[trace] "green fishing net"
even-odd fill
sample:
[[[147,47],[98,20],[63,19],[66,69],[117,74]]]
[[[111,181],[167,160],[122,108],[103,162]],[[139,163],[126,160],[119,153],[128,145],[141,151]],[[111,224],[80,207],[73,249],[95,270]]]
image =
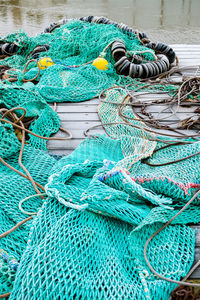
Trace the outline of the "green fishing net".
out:
[[[198,174],[200,162],[197,155],[176,163],[158,167],[148,166],[142,159],[146,158],[154,163],[164,162],[169,162],[173,159],[183,158],[198,151],[199,141],[190,144],[172,146],[162,149],[163,143],[148,139],[156,135],[144,132],[148,127],[140,123],[140,129],[125,125],[114,109],[110,109],[109,121],[121,121],[112,127],[104,125],[111,137],[100,135],[93,136],[83,141],[75,151],[57,162],[45,154],[26,145],[24,155],[24,161],[28,156],[26,167],[31,170],[34,179],[44,185],[48,198],[43,205],[39,199],[26,201],[26,210],[37,211],[42,206],[34,220],[16,231],[15,235],[1,241],[1,248],[7,252],[2,254],[2,292],[11,291],[10,299],[53,299],[87,299],[91,297],[95,299],[167,299],[176,285],[155,277],[144,260],[144,245],[148,238],[173,216],[174,216],[200,185]],[[200,222],[200,210],[197,201],[192,204],[166,228],[150,242],[147,253],[150,262],[156,271],[169,278],[179,280],[187,274],[194,260],[195,242],[195,232],[185,225],[191,222],[196,223]],[[18,193],[12,211],[8,201],[14,189],[7,181],[4,190],[6,197],[2,206],[9,216],[8,222],[2,211],[4,229],[21,220],[23,213],[18,210],[18,201],[34,192],[30,182],[25,183],[31,186],[24,195],[24,183],[20,176],[14,173],[13,176],[19,178],[20,182],[15,179],[11,180],[7,167],[2,168],[7,175],[1,183],[5,184],[5,178],[17,185],[22,194]],[[99,106],[100,117],[105,121],[107,105],[117,106],[107,101]],[[112,102],[125,94],[114,91],[114,95],[109,91],[109,100]],[[17,168],[16,154],[6,159]],[[135,115],[127,106],[125,111],[131,116]],[[132,120],[133,125],[137,124],[137,120]],[[126,152],[126,143],[129,147]],[[41,178],[42,173],[47,175]]]
[[[0,146],[1,144],[0,151],[0,155],[2,158],[6,158],[17,152],[20,148],[20,143],[15,134],[13,128],[11,124],[2,124],[0,121],[0,142],[1,140]]]
[[[22,106],[27,110],[26,117],[30,123],[29,129],[35,133],[47,137],[59,130],[60,124],[60,120],[57,114],[48,106],[46,102],[60,102],[67,101],[78,102],[90,99],[96,96],[106,88],[116,85],[125,85],[138,82],[128,77],[117,75],[109,46],[114,41],[119,40],[124,42],[128,51],[141,54],[144,60],[154,60],[154,51],[143,46],[136,35],[132,33],[125,33],[114,25],[108,24],[92,24],[78,20],[69,20],[68,23],[56,29],[51,33],[45,33],[39,34],[35,37],[30,37],[25,33],[21,31],[11,34],[1,39],[1,43],[14,43],[18,48],[17,53],[8,57],[1,59],[0,65],[12,68],[6,71],[6,77],[1,81],[0,90],[0,106],[10,109],[16,107]],[[101,55],[105,56],[109,64],[107,70],[99,70],[92,65],[92,61]],[[28,135],[28,143],[37,148],[46,150],[46,141],[38,138],[32,135]],[[42,57],[47,57],[46,65],[42,65],[38,78],[38,68],[36,60],[39,62]],[[40,51],[34,54],[35,49],[48,45],[45,52]],[[22,115],[22,111],[17,111],[18,116]],[[50,60],[53,64],[47,65]],[[35,61],[30,60],[35,57]]]
[[[145,242],[146,237],[157,228],[151,228],[150,232],[141,232],[137,241],[128,239],[133,228],[127,223],[121,222],[89,212],[84,213],[73,210],[68,211],[53,201],[49,201],[46,207],[38,217],[35,225],[31,243],[25,252],[21,263],[10,299],[20,299],[21,297],[29,299],[107,299],[167,299],[171,290],[175,285],[156,278],[150,274],[140,257],[142,257],[141,244]],[[160,252],[160,258],[154,257],[154,266],[174,278],[179,278],[185,275],[191,265],[193,255],[194,235],[191,230],[178,225],[165,231],[165,235],[155,241],[148,254],[155,253],[161,241],[164,249]],[[165,261],[163,265],[163,254],[169,247],[168,256],[164,255]],[[176,235],[180,237],[175,244]],[[178,260],[175,253],[179,253]]]
[[[98,109],[98,113],[101,120],[102,124],[109,124],[107,125],[103,125],[108,135],[115,139],[118,138],[121,140],[121,146],[125,158],[118,163],[128,170],[137,160],[150,155],[156,147],[155,134],[148,132],[148,127],[142,122],[138,118],[133,112],[131,106],[126,105],[126,101],[123,102],[122,106],[118,106],[128,95],[126,89],[115,88],[117,89],[111,89],[106,92],[106,96],[104,100],[99,104]],[[133,119],[128,119],[128,125],[125,121],[122,115],[120,114],[119,107],[121,107],[121,110],[125,116],[132,118]]]
[[[98,135],[87,138],[74,152],[58,161],[40,149],[46,150],[46,142],[34,136],[27,134],[22,161],[36,182],[44,186],[48,198],[43,201],[38,197],[29,199],[22,205],[26,211],[38,213],[33,220],[24,224],[11,234],[0,239],[0,293],[11,292],[10,299],[135,299],[168,300],[170,293],[177,285],[158,278],[151,272],[144,259],[144,246],[149,237],[178,212],[200,186],[199,174],[200,163],[198,154],[187,159],[187,156],[198,152],[200,145],[199,141],[188,144],[161,148],[166,145],[140,121],[129,105],[124,105],[119,114],[119,105],[129,94],[130,90],[144,87],[144,83],[117,74],[114,65],[109,46],[113,41],[123,41],[129,53],[142,54],[143,60],[154,60],[154,52],[144,47],[135,34],[125,33],[114,25],[89,23],[78,20],[72,20],[48,33],[39,34],[35,37],[30,37],[23,32],[13,33],[0,41],[7,43],[13,42],[20,48],[16,54],[1,60],[1,65],[8,65],[11,69],[7,73],[8,77],[13,78],[13,83],[4,78],[0,86],[0,105],[4,108],[22,107],[26,109],[25,122],[32,132],[47,137],[59,130],[61,121],[58,116],[47,103],[68,101],[77,102],[93,98],[98,95],[105,89],[120,85],[126,88],[112,89],[104,92],[106,98],[99,105],[98,112],[102,123],[109,137]],[[151,241],[147,250],[147,255],[152,265],[157,272],[171,279],[180,280],[187,274],[193,263],[195,248],[195,231],[185,225],[191,222],[196,223],[200,222],[200,210],[197,199],[177,218]],[[19,201],[36,193],[30,182],[1,163],[0,168],[0,235],[28,216],[19,209]],[[2,121],[0,125],[0,156],[13,167],[22,172],[18,162],[20,139],[14,127]],[[99,70],[90,62],[101,55],[109,62],[108,70]],[[38,63],[42,57],[47,58],[45,67],[38,72],[36,61],[30,62],[33,57]],[[177,88],[171,85],[165,86],[157,85],[156,89],[174,92]],[[48,45],[46,51],[34,54],[35,48]],[[163,166],[150,166],[146,162],[154,164],[170,163]],[[23,112],[19,109],[14,112],[19,117]],[[155,87],[149,86],[148,91],[154,91]],[[173,164],[169,162],[174,159],[179,161]]]
[[[150,235],[163,225],[164,219],[154,220],[152,212],[156,209],[162,210],[169,218],[173,213],[174,203],[162,204],[166,197],[149,189],[135,187],[131,174],[113,171],[113,165],[123,158],[120,138],[116,140],[101,135],[86,140],[70,155],[59,160],[53,167],[46,187],[46,191],[49,197],[35,218],[32,226],[30,240],[22,258],[11,295],[11,299],[25,298],[30,299],[90,299],[168,299],[171,291],[176,285],[155,277],[146,264],[143,252],[145,243]],[[189,222],[180,218],[175,220],[174,225],[170,225],[152,240],[148,248],[147,255],[153,267],[168,278],[179,280],[186,275],[192,264],[194,258],[195,240],[195,231],[182,224]],[[187,210],[188,216],[192,210]],[[133,184],[130,190],[131,180]]]
[[[133,112],[132,108],[123,100],[126,99],[127,91],[123,89],[112,89],[107,91],[106,98],[99,104],[98,111],[102,124],[114,124],[112,125],[103,125],[107,133],[113,138],[119,138],[121,141],[121,147],[123,152],[124,158],[118,162],[112,171],[122,169],[129,170],[133,181],[141,186],[151,190],[156,193],[173,199],[175,205],[181,205],[192,197],[196,189],[200,187],[199,182],[199,169],[200,165],[199,154],[200,143],[198,139],[196,141],[191,139],[188,144],[180,146],[177,140],[163,136],[158,136],[150,130],[148,126],[138,118],[137,114]],[[118,109],[121,102],[121,110]],[[145,161],[142,160],[148,157]]]
[[[105,48],[114,41],[120,40],[124,42],[128,51],[134,51],[135,54],[142,52],[142,55],[145,60],[154,60],[154,51],[143,46],[135,34],[125,33],[114,25],[89,23],[78,20],[70,20],[68,23],[52,31],[52,33],[46,33],[40,34],[35,37],[29,37],[23,32],[9,35],[2,40],[5,42],[14,42],[19,48],[17,54],[5,59],[1,60],[1,65],[7,65],[16,70],[12,70],[8,72],[18,76],[18,84],[22,84],[20,80],[24,78],[29,80],[33,78],[37,75],[38,70],[36,63],[32,63],[28,66],[26,74],[23,76],[22,72],[27,62],[32,58],[31,53],[37,46],[48,45],[50,49],[45,52],[38,53],[37,58],[38,62],[43,57],[53,60],[54,65],[42,70],[36,81],[40,81],[35,86],[36,91],[40,93],[47,102],[58,102],[69,101],[76,102],[90,99],[98,95],[104,89],[117,84],[123,85],[132,82],[132,79],[117,74],[114,68],[114,60],[112,59],[110,47],[104,52]],[[91,62],[103,53],[109,62],[109,66],[107,70],[99,70],[91,63],[85,64]]]
[[[36,194],[31,182],[21,176],[1,163],[0,168],[0,234],[1,234],[10,229],[28,216],[23,213],[19,210],[19,202],[26,197]],[[17,267],[23,253],[26,248],[32,221],[29,221],[7,236],[0,239],[0,294],[11,291]],[[50,171],[56,160],[44,152],[27,145],[25,145],[22,158],[22,161],[24,165],[30,173],[34,180],[43,186],[46,184]],[[37,212],[43,201],[38,197],[34,197],[33,201],[24,203],[23,208],[29,212]],[[5,162],[9,164],[16,169],[24,173],[24,171],[19,167],[18,160],[19,152],[13,153],[9,152],[9,157],[5,158]],[[13,260],[15,263],[15,259],[17,263],[13,265]]]
[[[30,122],[29,130],[38,135],[46,137],[50,137],[54,133],[58,131],[60,127],[60,119],[58,115],[46,102],[36,91],[32,90],[32,84],[28,83],[21,87],[14,85],[6,85],[4,84],[0,85],[0,106],[5,108],[10,109],[17,107],[23,107],[26,111],[26,120]],[[33,147],[38,149],[47,150],[46,143],[48,141],[29,134],[27,140]],[[10,134],[10,144],[12,148],[16,142]],[[18,116],[21,116],[24,112],[19,109],[15,111]]]

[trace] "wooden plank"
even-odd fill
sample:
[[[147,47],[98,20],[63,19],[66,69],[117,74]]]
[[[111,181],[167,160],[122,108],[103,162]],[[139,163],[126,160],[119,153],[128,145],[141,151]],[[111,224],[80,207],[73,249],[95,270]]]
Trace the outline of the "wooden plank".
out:
[[[190,58],[191,56],[192,58],[193,54],[197,54],[200,50],[200,48],[198,47],[197,47],[193,49],[185,48],[187,49],[173,47],[173,49],[178,57],[179,53],[180,55],[184,53],[186,54],[190,54]]]
[[[193,265],[195,265],[200,259],[200,249],[199,247],[195,249],[195,257]],[[193,279],[199,279],[200,277],[200,268],[199,266],[196,270],[196,271],[193,272],[193,274],[191,274],[190,278]],[[200,228],[199,226],[199,230],[200,232]]]
[[[76,139],[72,138],[74,139],[63,141],[65,140],[61,141],[48,141],[48,146],[49,152],[52,152],[52,150],[70,150],[72,152],[80,143],[83,139],[84,138]]]
[[[200,60],[199,55],[200,50],[198,50],[196,51],[191,53],[190,51],[186,52],[181,52],[177,51],[177,54],[178,58],[183,59],[183,60],[186,59],[190,58],[191,59],[195,59],[193,60],[198,59],[196,60],[199,61]],[[198,65],[198,63],[197,61],[197,63]]]
[[[78,120],[76,121],[62,121],[61,123],[62,127],[68,130],[78,130],[82,131],[92,126],[101,124],[100,120],[84,121],[79,122]],[[165,113],[167,114],[157,115],[157,113],[154,117],[157,119],[160,119],[159,123],[165,125],[169,125],[174,128],[176,128],[177,127],[180,120],[178,117],[176,119],[174,116],[170,116],[169,113]],[[182,117],[182,121],[183,119],[183,115],[185,119],[186,119],[191,116],[188,114],[182,114],[184,115],[179,114],[178,116]],[[144,116],[144,120],[148,120],[146,116],[146,119]]]
[[[200,249],[200,224],[198,225],[194,225],[190,226],[192,229],[197,230],[196,234],[196,238],[195,243],[196,241],[196,247],[199,247]],[[199,258],[200,260],[200,257]]]
[[[53,154],[58,155],[62,155],[64,158],[64,156],[68,156],[74,149],[69,150],[71,149],[51,149],[50,153]]]
[[[87,129],[92,126],[100,124],[100,122],[98,121],[89,122],[91,121],[84,121],[82,120],[78,122],[67,121],[63,121],[62,124],[64,128],[70,131],[73,130],[78,130],[83,131]]]
[[[199,51],[196,52],[191,53],[193,54],[189,53],[178,53],[178,58],[182,60],[182,61],[190,59],[197,60],[197,62],[198,60],[197,65],[200,60],[199,55]]]
[[[190,58],[182,60],[180,64],[178,65],[180,66],[184,66],[182,65],[186,66],[189,66],[197,64],[195,63],[197,62],[193,59],[188,59]]]
[[[61,119],[65,119],[67,117],[66,114],[70,114],[73,113],[75,114],[80,113],[80,114],[87,113],[97,113],[98,111],[97,105],[93,105],[79,106],[75,107],[70,105],[66,105],[62,107],[60,107],[57,111]],[[137,96],[137,94],[135,94],[135,96],[137,100],[136,102],[141,101],[150,102],[153,100],[158,99],[167,98],[166,96],[164,97],[158,95],[152,94],[152,96],[148,95],[149,96]],[[188,103],[188,106],[180,106],[179,108],[179,112],[182,113],[193,112],[194,108],[195,107],[190,107]],[[151,105],[153,106],[149,106],[149,108],[152,108],[152,112],[157,112],[163,109],[164,105]],[[133,106],[135,110],[136,107],[137,106]],[[173,107],[176,108],[176,106]],[[199,105],[200,107],[200,102]]]
[[[192,53],[193,49],[200,49],[200,45],[198,44],[170,44],[169,46],[173,48],[174,49],[189,49]]]
[[[98,123],[94,122],[96,123],[84,124],[84,129],[83,127],[80,131],[76,128],[74,128],[70,129],[71,126],[66,126],[67,122],[66,124],[65,122],[63,127],[68,130],[69,130],[72,135],[72,139],[70,140],[64,141],[66,140],[61,140],[49,141],[48,143],[48,147],[50,151],[54,149],[54,150],[59,149],[59,150],[62,149],[71,150],[75,149],[80,142],[81,141],[87,137],[84,135],[84,131],[88,129],[92,126],[94,125],[98,125],[102,124],[100,122]],[[99,133],[101,134],[105,133],[104,129],[101,127],[100,127],[89,131],[88,134],[90,135]],[[154,131],[161,135],[164,134],[171,133],[166,130],[159,130],[155,128]],[[60,131],[55,135],[58,138],[62,138],[66,136],[66,134]],[[181,132],[185,134],[188,134],[187,130],[179,130],[179,132]],[[174,133],[175,135],[177,134],[175,133]]]
[[[72,113],[60,113],[59,115],[62,123],[65,122],[74,122],[74,123],[81,120],[82,121],[89,121],[87,122],[94,121],[99,121],[100,119],[97,113],[90,112],[84,113],[76,113],[70,112]],[[147,112],[155,114],[160,114],[162,118],[167,117],[172,114],[172,110],[171,112],[169,107],[168,109],[166,106],[154,106],[150,107],[149,105],[146,110]],[[186,118],[191,116],[194,111],[194,108],[193,110],[188,108],[188,112],[180,109],[176,112],[175,107],[174,109],[175,113],[181,118],[185,119]],[[178,118],[173,115],[172,115],[170,119],[172,120],[176,120]],[[141,110],[136,107],[134,107],[134,111],[137,112],[141,112],[139,111]],[[164,110],[165,108],[165,112]]]
[[[84,135],[84,131],[94,125],[92,124],[88,125],[90,126],[87,125],[84,130],[84,128],[80,130],[75,129],[77,128],[69,129],[68,127],[64,127],[65,129],[69,130],[72,135],[73,139],[83,139],[87,136]],[[95,129],[93,132],[91,129],[90,134],[102,133],[101,134],[105,133],[103,129]],[[65,133],[61,131],[59,131],[56,136],[58,138],[62,138],[66,137],[66,133]],[[53,141],[55,142],[59,142],[60,141]],[[64,142],[62,141],[60,142],[62,143]],[[100,124],[102,123],[97,123]]]
[[[61,121],[77,121],[77,116],[79,117],[78,121],[92,121],[99,120],[98,116],[97,111],[95,112],[96,109],[84,109],[83,112],[79,111],[75,112],[69,111],[68,113],[67,108],[63,112],[59,114]],[[165,105],[148,105],[146,108],[147,111],[153,113],[157,113],[162,114],[163,118],[167,113],[168,116],[169,112],[171,112],[170,108]],[[194,110],[200,107],[200,105],[196,105],[198,106],[180,106],[178,109],[177,106],[174,106],[173,109],[178,115],[183,115],[183,113],[186,117],[194,113]],[[134,106],[133,105],[133,109],[136,113],[140,111],[140,107]],[[154,99],[153,98],[149,101],[148,99],[149,102]]]
[[[98,110],[97,105],[98,104],[94,105],[86,105],[78,106],[80,105],[75,106],[68,104],[70,105],[62,106],[64,107],[59,107],[57,110],[57,111],[61,116],[64,113],[82,113],[80,114],[85,113],[97,113]]]
[[[75,113],[63,114],[65,113],[60,113],[59,116],[62,122],[66,121],[64,120],[70,121],[74,121],[74,122],[82,120],[83,121],[98,121],[99,119],[99,117],[97,113],[79,113],[73,112]]]
[[[77,106],[81,107],[79,106],[92,105],[97,105],[99,101],[98,98],[95,98],[81,102],[61,102],[56,104],[57,108],[56,111],[60,112],[59,111],[60,107],[62,107],[68,105]],[[52,103],[49,104],[52,108],[54,104]]]

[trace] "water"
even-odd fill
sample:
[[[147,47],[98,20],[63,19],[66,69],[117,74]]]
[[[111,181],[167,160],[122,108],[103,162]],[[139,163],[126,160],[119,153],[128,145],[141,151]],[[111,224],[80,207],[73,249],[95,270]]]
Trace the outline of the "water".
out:
[[[46,26],[55,21],[64,18],[80,17],[90,15],[105,16],[109,18],[126,24],[140,31],[145,31],[151,39],[155,41],[159,40],[168,43],[200,44],[200,0],[111,0],[34,0],[0,0],[0,34],[2,37],[11,32],[22,29],[31,35],[42,32]]]

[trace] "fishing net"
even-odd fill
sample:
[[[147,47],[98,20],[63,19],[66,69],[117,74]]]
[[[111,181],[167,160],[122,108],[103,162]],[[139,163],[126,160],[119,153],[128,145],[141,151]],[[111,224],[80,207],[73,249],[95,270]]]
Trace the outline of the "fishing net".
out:
[[[26,122],[30,125],[29,128],[32,132],[38,135],[46,137],[50,137],[54,133],[58,131],[60,127],[60,119],[58,115],[46,102],[38,93],[33,90],[25,87],[30,84],[27,83],[22,87],[6,85],[2,84],[0,87],[0,106],[5,108],[10,109],[17,107],[23,107],[26,111]],[[28,143],[34,147],[43,150],[47,150],[46,144],[46,140],[37,137],[30,134],[28,134],[27,139]],[[12,140],[12,136],[10,134],[10,144],[13,148],[16,141]],[[16,112],[19,117],[24,113],[19,108]]]
[[[129,170],[135,183],[152,190],[157,194],[165,195],[175,200],[179,203],[182,201],[189,201],[193,194],[196,188],[200,188],[199,181],[199,156],[200,142],[191,139],[191,143],[181,146],[176,143],[173,146],[174,140],[171,138],[164,137],[165,141],[171,143],[172,145],[162,142],[163,137],[156,136],[151,130],[133,111],[131,106],[126,105],[127,90],[118,89],[112,89],[107,92],[105,99],[99,104],[98,111],[100,117],[103,125],[107,133],[113,138],[120,138],[124,159],[119,161],[117,165],[113,167],[113,170],[121,168],[127,170]],[[148,159],[142,160],[146,157],[151,157]]]
[[[87,188],[85,186],[77,192],[77,200],[74,204],[88,204],[89,207],[97,211],[102,210],[103,206],[106,206],[105,212],[111,209],[114,217],[120,212],[116,203],[117,200],[124,207],[130,207],[121,214],[126,214],[130,217],[129,213],[133,204],[136,204],[144,210],[150,223],[159,222],[159,219],[165,222],[171,218],[175,213],[180,208],[188,201],[199,186],[199,182],[198,171],[200,162],[197,156],[192,157],[176,163],[161,167],[153,167],[143,164],[141,160],[134,164],[128,171],[120,166],[119,162],[123,160],[123,153],[120,139],[114,140],[105,136],[100,135],[86,140],[71,154],[67,157],[59,161],[52,169],[52,173],[56,174],[47,187],[50,189],[56,186],[56,190],[59,190],[60,198],[65,198],[69,193],[69,200],[71,196],[70,188],[71,182],[71,177],[77,178],[77,183],[81,177],[92,177],[90,184]],[[188,224],[192,218],[194,223],[198,223],[200,218],[198,201],[194,202],[174,221],[183,224]],[[191,145],[185,145],[173,147],[174,155],[178,156],[179,151],[181,155],[187,157],[187,151],[195,150],[199,149],[199,141]],[[170,150],[173,146],[156,152],[160,155],[162,151],[168,151],[168,156],[171,162]],[[156,171],[163,175],[160,180],[159,175],[152,177]],[[132,219],[131,223],[138,225],[140,223]],[[148,177],[147,170],[152,170]],[[54,188],[51,195],[55,196]],[[165,178],[164,177],[165,172],[169,172]],[[132,209],[136,214],[136,207]],[[185,172],[181,172],[178,170],[185,170]],[[185,217],[188,211],[188,218]],[[193,167],[196,171],[192,172]],[[143,181],[141,178],[143,173]],[[113,201],[113,205],[109,204]],[[184,154],[181,153],[184,149]]]
[[[30,63],[25,74],[22,73],[28,60],[35,56],[33,52],[36,47],[41,47],[48,44],[48,50],[37,53],[37,60],[43,57],[50,58],[55,64],[45,69],[45,64],[36,80],[40,82],[34,87],[44,98],[47,102],[58,102],[69,101],[76,102],[90,99],[98,95],[104,89],[117,84],[125,84],[132,81],[131,79],[117,74],[113,66],[114,62],[109,48],[104,52],[105,49],[113,42],[118,40],[123,41],[126,45],[127,51],[131,51],[135,54],[142,52],[142,56],[144,60],[151,61],[155,59],[154,51],[143,46],[136,34],[124,32],[112,24],[101,24],[89,23],[78,20],[69,20],[68,23],[54,30],[50,33],[46,33],[40,34],[35,37],[29,37],[23,32],[9,35],[1,41],[9,43],[14,42],[19,48],[16,54],[8,58],[1,60],[1,65],[6,65],[16,70],[9,70],[7,74],[16,75],[20,85],[23,78],[30,80],[37,75],[38,69],[35,62]],[[109,63],[108,70],[99,70],[91,64],[86,64],[103,54]]]
[[[150,217],[153,211],[160,208],[169,217],[171,213],[171,209],[162,203],[163,198],[159,194],[153,193],[151,198],[130,189],[123,177],[116,177],[116,173],[109,173],[113,168],[113,164],[123,158],[120,139],[114,140],[105,136],[98,136],[85,140],[72,154],[59,160],[53,167],[46,187],[46,191],[49,197],[34,221],[29,246],[25,251],[19,267],[11,296],[11,299],[17,299],[21,297],[33,299],[60,299],[86,299],[90,297],[100,299],[119,299],[123,298],[148,299],[168,299],[170,292],[176,285],[155,277],[146,264],[143,253],[144,245],[149,236],[159,228],[164,219],[155,220]],[[182,219],[176,219],[175,224],[169,226],[164,230],[150,243],[147,254],[154,268],[169,278],[180,279],[186,275],[194,259],[195,233],[192,229],[183,225]],[[150,194],[150,190],[142,189]]]
[[[18,174],[1,163],[0,168],[0,196],[1,200],[0,209],[0,235],[11,228],[19,222],[25,219],[26,215],[19,210],[19,201],[28,196],[34,195],[35,191],[30,181],[29,181]],[[0,294],[11,291],[18,265],[22,255],[27,245],[27,242],[29,238],[29,233],[31,226],[31,220],[19,227],[19,228],[9,235],[0,239]],[[25,145],[22,158],[23,164],[30,172],[34,180],[44,186],[46,184],[50,171],[56,160],[44,152],[27,145]],[[16,169],[22,171],[18,163],[19,152],[14,153],[13,149],[5,156],[5,151],[4,156],[5,162],[9,164]],[[41,199],[37,197],[30,203],[24,203],[24,209],[30,212],[37,212],[42,203]],[[1,139],[1,146],[4,142]]]
[[[199,148],[199,141],[184,145],[176,145],[163,148],[164,143],[150,139],[156,135],[146,133],[147,126],[140,123],[140,129],[130,126],[126,126],[123,119],[119,120],[120,115],[110,109],[110,118],[115,117],[117,121],[114,128],[104,125],[111,137],[103,135],[92,136],[82,142],[80,146],[70,155],[61,159],[55,165],[55,158],[46,167],[43,157],[40,173],[33,173],[38,167],[28,152],[28,156],[32,162],[30,169],[36,181],[41,182],[40,176],[45,170],[50,178],[43,178],[42,184],[47,183],[45,188],[48,198],[31,224],[27,223],[23,237],[30,236],[23,240],[17,236],[17,250],[13,251],[13,236],[9,242],[10,249],[6,243],[2,245],[2,260],[6,267],[2,265],[2,292],[12,290],[10,299],[49,299],[53,298],[62,299],[98,298],[115,299],[127,298],[148,299],[168,299],[170,293],[177,285],[157,278],[148,267],[144,258],[144,245],[150,235],[157,231],[161,226],[177,213],[184,203],[190,199],[196,189],[200,187],[198,174],[199,162],[198,156],[194,155],[188,158],[188,154],[195,154]],[[194,260],[195,240],[195,231],[184,225],[190,222],[196,223],[200,222],[200,210],[197,201],[192,204],[170,225],[157,235],[150,244],[147,252],[151,265],[160,273],[170,279],[179,280],[187,274]],[[107,97],[105,104],[115,106],[114,100],[125,94],[116,90],[109,92],[109,104]],[[179,158],[187,158],[172,164],[156,167],[149,166],[145,160],[155,163],[163,163],[163,155],[166,163]],[[28,200],[26,210],[37,211],[42,204],[40,199],[33,206],[33,200]],[[134,146],[133,150],[124,151],[125,140],[127,143],[129,138],[129,147]],[[101,104],[100,109],[102,120],[106,115]],[[127,114],[134,116],[133,112],[127,107]],[[14,209],[15,216],[21,216],[21,212],[16,213]],[[137,119],[130,124],[138,125]],[[21,199],[27,196],[22,191]]]
[[[83,213],[73,210],[67,211],[62,207],[58,209],[59,204],[51,203],[48,202],[47,208],[43,208],[43,212],[38,218],[35,226],[31,244],[24,254],[23,261],[20,266],[14,288],[12,293],[10,299],[20,299],[20,297],[35,299],[49,299],[53,298],[58,299],[86,299],[91,297],[101,299],[119,299],[123,298],[148,299],[168,299],[169,291],[175,286],[154,278],[147,270],[145,264],[137,262],[142,257],[141,244],[145,242],[147,235],[143,232],[139,235],[140,239],[134,245],[135,239],[129,242],[129,236],[133,227],[127,224],[88,212]],[[187,272],[193,254],[190,246],[194,245],[194,235],[191,229],[187,229],[177,225],[165,232],[161,239],[156,240],[152,246],[149,254],[154,253],[161,241],[164,249],[172,248],[170,249],[163,265],[163,252],[156,259],[156,267],[159,266],[159,270],[171,275],[175,278],[179,278]],[[175,243],[174,242],[178,234],[181,238]],[[181,253],[177,260],[175,253]],[[55,219],[51,219],[53,213]],[[148,234],[156,228],[152,228]],[[136,256],[132,257],[133,252]],[[187,242],[184,240],[187,236]],[[182,263],[180,268],[180,259]],[[129,250],[133,247],[132,251]]]
[[[20,148],[20,143],[15,134],[13,128],[11,124],[4,124],[0,123],[0,138],[1,142],[0,155],[2,158],[6,158],[17,152]]]
[[[130,102],[125,101],[129,96],[127,90],[117,88],[106,91],[105,97],[99,105],[98,112],[104,128],[109,136],[115,139],[119,139],[124,158],[112,164],[103,173],[99,175],[98,179],[112,187],[122,190],[129,188],[132,197],[137,195],[137,202],[141,196],[151,201],[153,196],[153,200],[162,206],[152,208],[151,212],[141,223],[138,228],[146,224],[162,221],[166,222],[174,216],[182,206],[190,200],[196,190],[200,188],[199,175],[199,154],[200,144],[199,140],[188,140],[189,143],[180,145],[179,140],[160,135],[156,135],[133,110]],[[176,222],[180,222],[180,224],[186,224],[190,222],[199,223],[200,217],[200,212],[197,198],[181,215],[177,217]],[[173,206],[173,210],[167,210],[162,207],[163,204]],[[152,195],[146,192],[151,191]],[[160,199],[157,198],[158,194]]]
[[[132,110],[129,102],[132,92],[143,89],[149,92],[157,90],[164,91],[176,95],[178,88],[170,84],[147,85],[143,82],[117,73],[114,67],[115,62],[110,47],[116,41],[125,45],[127,58],[132,62],[138,54],[145,63],[156,60],[154,50],[144,46],[138,33],[130,30],[122,30],[125,25],[91,23],[78,20],[66,20],[61,27],[57,26],[49,33],[43,33],[31,38],[23,32],[14,33],[0,40],[0,51],[5,54],[7,47],[15,52],[2,59],[0,94],[1,113],[14,108],[15,114],[9,113],[0,120],[0,146],[0,231],[3,233],[26,218],[27,212],[37,213],[35,217],[22,225],[8,235],[0,239],[0,294],[11,291],[10,299],[153,299],[168,300],[171,291],[178,285],[161,279],[154,274],[147,264],[144,255],[144,246],[149,237],[174,216],[200,187],[199,174],[200,163],[198,154],[200,146],[199,140],[188,140],[186,144],[167,145],[175,142],[172,138],[164,141]],[[195,231],[185,225],[191,222],[196,223],[200,222],[200,210],[197,198],[187,209],[151,240],[147,249],[147,256],[153,268],[167,278],[177,280],[183,279],[191,267],[194,259],[195,243]],[[42,151],[46,149],[46,141],[23,130],[28,129],[35,134],[46,138],[60,129],[60,118],[46,102],[61,102],[65,101],[78,102],[93,98],[100,94],[106,97],[99,104],[98,113],[107,135],[93,135],[83,141],[75,151],[66,157],[59,159]],[[27,174],[20,166],[20,155],[23,151],[22,163],[39,187],[39,193],[45,185],[45,201],[38,197],[26,198],[34,195],[36,190],[33,183],[22,176]],[[97,57],[104,57],[108,62],[108,69],[98,70],[92,63]],[[24,128],[15,128],[24,112],[26,113],[22,119]],[[165,44],[165,51],[172,52]],[[18,118],[9,123],[10,117]],[[19,205],[24,198],[23,207]],[[158,43],[155,47],[164,47]],[[195,94],[198,88],[196,84]]]
[[[150,155],[153,151],[156,146],[156,142],[151,140],[155,138],[155,134],[152,134],[145,130],[145,129],[149,130],[147,126],[139,120],[137,122],[137,116],[133,112],[130,106],[126,105],[126,101],[123,102],[127,95],[127,91],[124,89],[112,89],[107,91],[105,99],[99,104],[98,109],[99,116],[103,124],[109,124],[107,125],[103,125],[108,135],[115,139],[119,137],[121,141],[121,145],[124,155],[124,159],[119,162],[124,168],[129,169],[133,163],[142,158]],[[126,115],[133,118],[127,124],[122,117],[119,112],[119,107],[122,102],[123,111]]]

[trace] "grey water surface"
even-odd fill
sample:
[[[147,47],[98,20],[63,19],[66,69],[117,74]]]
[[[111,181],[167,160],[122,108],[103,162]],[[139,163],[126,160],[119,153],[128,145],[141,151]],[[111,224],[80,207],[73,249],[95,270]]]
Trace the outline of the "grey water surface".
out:
[[[140,31],[145,31],[151,39],[155,41],[159,40],[167,43],[176,44],[180,43],[184,44],[200,44],[200,0],[112,0],[0,0],[0,36],[3,37],[9,33],[22,29],[32,36],[43,31],[45,27],[51,23],[64,18],[72,18],[90,15],[105,16],[113,20],[124,23]]]

